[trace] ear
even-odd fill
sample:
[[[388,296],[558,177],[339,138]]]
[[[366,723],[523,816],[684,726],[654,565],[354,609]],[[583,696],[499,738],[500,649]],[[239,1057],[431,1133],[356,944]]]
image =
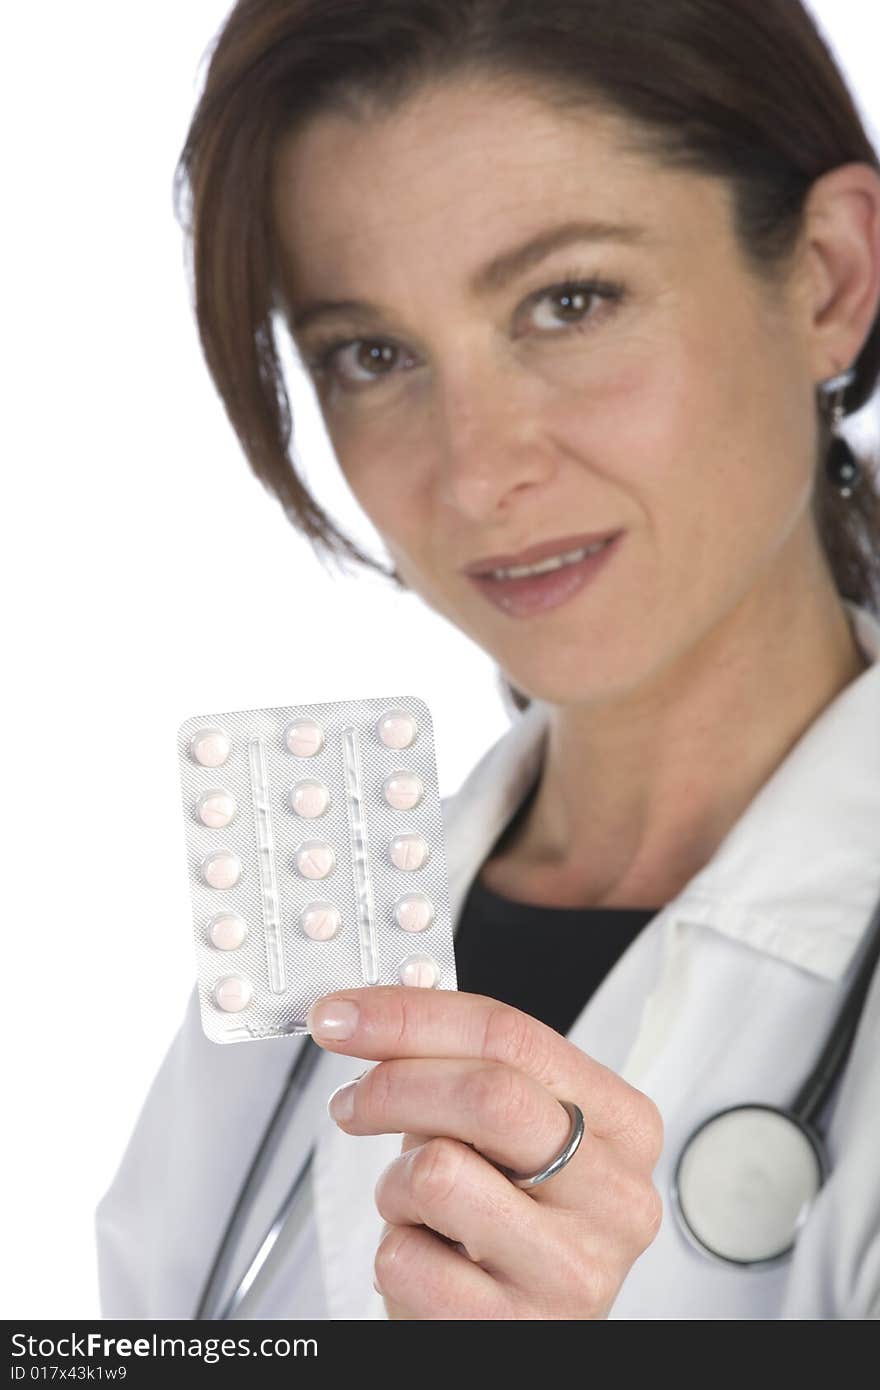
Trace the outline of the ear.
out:
[[[834,169],[814,182],[805,205],[803,237],[806,257],[805,331],[807,335],[807,349],[817,384],[854,365],[880,312],[880,171],[866,163],[851,163]]]

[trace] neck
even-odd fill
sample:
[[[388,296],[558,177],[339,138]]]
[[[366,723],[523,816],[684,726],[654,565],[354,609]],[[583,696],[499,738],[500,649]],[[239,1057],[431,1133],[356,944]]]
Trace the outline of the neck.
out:
[[[552,706],[540,784],[530,809],[486,880],[508,895],[556,906],[660,907],[674,898],[706,863],[759,790],[828,703],[869,665],[860,649],[826,563],[812,534],[807,539],[792,538],[788,553],[758,587],[675,662],[614,701]]]

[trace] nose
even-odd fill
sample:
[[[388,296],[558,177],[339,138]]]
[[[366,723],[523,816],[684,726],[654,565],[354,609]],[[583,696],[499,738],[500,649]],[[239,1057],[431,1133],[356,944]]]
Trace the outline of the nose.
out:
[[[439,450],[439,494],[442,502],[469,522],[484,523],[530,501],[528,492],[547,486],[556,471],[555,452],[537,396],[535,383],[501,365],[475,367],[472,357],[469,366],[458,360],[454,374],[446,373],[439,391],[436,443]]]

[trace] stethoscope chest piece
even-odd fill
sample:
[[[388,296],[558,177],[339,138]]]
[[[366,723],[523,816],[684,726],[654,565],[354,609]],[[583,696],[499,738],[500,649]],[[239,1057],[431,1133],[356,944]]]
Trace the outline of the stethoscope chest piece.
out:
[[[691,1136],[679,1157],[672,1188],[677,1217],[686,1235],[703,1252],[725,1262],[746,1266],[776,1263],[788,1255],[810,1207],[830,1169],[821,1136],[792,1113],[773,1106],[754,1103],[735,1106],[711,1116]]]

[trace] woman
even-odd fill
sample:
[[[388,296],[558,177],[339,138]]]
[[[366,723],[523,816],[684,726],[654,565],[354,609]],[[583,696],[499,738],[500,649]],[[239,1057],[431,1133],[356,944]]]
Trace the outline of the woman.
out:
[[[548,0],[289,0],[240,0],[220,34],[181,164],[192,194],[196,306],[206,357],[253,469],[315,543],[372,563],[340,534],[295,477],[271,316],[282,319],[311,375],[342,471],[394,560],[394,575],[496,658],[522,715],[445,807],[460,992],[345,990],[316,1005],[309,1022],[322,1052],[228,1279],[230,1295],[311,1143],[311,1185],[249,1304],[227,1303],[240,1316],[443,1318],[860,1318],[880,1315],[880,1194],[874,1140],[880,995],[875,981],[847,1067],[822,1114],[833,1171],[800,1226],[793,1254],[757,1267],[707,1257],[673,1219],[671,1193],[680,1148],[708,1114],[749,1100],[787,1106],[826,1036],[864,948],[880,882],[880,503],[871,477],[841,442],[839,419],[871,398],[880,370],[880,166],[837,68],[804,9],[789,0]],[[192,1317],[222,1229],[300,1042],[217,1049],[202,1037],[195,1001],[151,1093],[98,1224],[105,1314]],[[583,1112],[585,1137],[546,1182],[522,1188],[515,1177],[543,1172],[573,1132],[565,1101]],[[518,571],[553,556],[543,576]]]

